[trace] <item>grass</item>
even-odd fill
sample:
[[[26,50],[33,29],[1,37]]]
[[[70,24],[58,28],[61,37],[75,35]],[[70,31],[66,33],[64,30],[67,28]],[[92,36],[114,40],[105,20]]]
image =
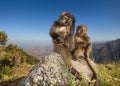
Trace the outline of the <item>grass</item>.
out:
[[[16,67],[12,69],[12,71],[10,75],[6,75],[5,73],[0,83],[0,86],[16,86],[20,80],[26,76],[29,72],[32,67],[31,65],[25,65],[27,66],[24,65],[22,66],[16,68]]]
[[[37,60],[33,57],[29,55],[25,52],[24,53],[23,49],[19,48],[15,45],[11,44],[7,45],[9,46],[0,46],[0,86],[16,86],[19,80],[20,80],[29,73],[30,70],[33,66],[34,65],[40,61]]]
[[[99,69],[99,74],[101,78],[102,84],[101,82],[101,86],[120,86],[120,62],[116,63],[112,63],[108,64],[105,65],[101,64],[98,65]]]
[[[101,79],[101,85],[99,86],[120,86],[120,62],[116,62],[118,63],[110,63],[105,65],[103,64],[97,64],[99,71],[98,73]],[[84,79],[83,79],[78,83],[80,84],[76,84],[75,81],[75,77],[74,77],[70,75],[69,74],[70,79],[69,82],[69,86],[88,86],[88,84],[86,80]],[[94,86],[92,82],[91,86]]]

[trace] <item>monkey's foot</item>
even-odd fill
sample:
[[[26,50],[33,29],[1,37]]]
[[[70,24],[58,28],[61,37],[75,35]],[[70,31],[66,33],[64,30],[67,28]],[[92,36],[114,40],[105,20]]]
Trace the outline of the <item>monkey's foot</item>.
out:
[[[100,86],[101,80],[100,81],[99,79],[95,81],[94,86]]]
[[[80,80],[83,79],[79,76],[81,76],[78,70],[76,70],[73,66],[70,70],[71,73],[75,76],[77,76],[75,77]]]
[[[91,83],[94,83],[94,86],[100,86],[101,80],[99,75],[96,76],[96,77],[93,75]]]
[[[94,83],[98,80],[93,79],[95,80],[91,80],[90,83]]]
[[[97,74],[97,78],[94,84],[94,86],[100,86],[101,82],[101,80],[99,76]]]
[[[100,86],[101,81],[99,80],[94,79],[88,82],[88,86],[91,86],[91,84],[94,84],[94,86]]]
[[[96,86],[94,85],[97,80],[95,78],[94,80],[88,81],[88,86],[91,86],[92,83],[92,85],[93,86],[93,85]]]

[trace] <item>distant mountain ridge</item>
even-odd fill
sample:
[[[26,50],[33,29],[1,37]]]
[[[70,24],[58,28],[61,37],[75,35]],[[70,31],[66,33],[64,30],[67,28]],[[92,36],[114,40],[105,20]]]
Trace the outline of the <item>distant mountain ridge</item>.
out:
[[[100,63],[107,63],[115,61],[116,63],[116,61],[120,61],[120,39],[118,39],[116,40],[109,41],[107,42],[93,43],[93,47],[91,56],[94,60],[95,62]]]
[[[120,61],[120,39],[115,39],[117,40],[113,40],[98,42],[94,42],[92,47],[93,47],[91,55],[91,57],[95,62],[100,63],[107,63],[116,61]],[[33,56],[38,59],[40,59],[40,58],[45,56],[49,54],[53,49],[53,46],[51,45],[47,45],[49,46],[42,46],[44,47],[39,46],[35,47],[29,47],[29,49],[24,49],[28,54]]]

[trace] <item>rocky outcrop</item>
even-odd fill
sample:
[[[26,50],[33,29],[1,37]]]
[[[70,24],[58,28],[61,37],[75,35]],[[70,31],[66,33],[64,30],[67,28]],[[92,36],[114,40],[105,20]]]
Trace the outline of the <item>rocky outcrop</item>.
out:
[[[18,85],[19,86],[69,86],[70,79],[71,77],[69,73],[71,72],[67,70],[69,69],[64,65],[64,62],[60,54],[54,53],[56,52],[51,52],[49,55],[44,58],[44,60],[41,60],[39,64],[35,65],[27,76],[21,81],[20,82]],[[80,77],[85,79],[89,81],[91,79],[92,75],[93,75],[86,62],[82,57],[81,59],[78,60],[80,61],[72,61],[74,69],[75,69],[79,72],[81,76]],[[90,61],[92,65],[96,70],[96,64],[92,61],[90,59]]]

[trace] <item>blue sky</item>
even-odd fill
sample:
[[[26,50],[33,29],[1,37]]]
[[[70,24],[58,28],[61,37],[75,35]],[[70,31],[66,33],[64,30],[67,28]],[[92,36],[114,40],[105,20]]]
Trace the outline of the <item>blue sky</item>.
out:
[[[44,43],[51,43],[51,39],[49,36],[49,31],[54,21],[55,20],[59,17],[60,13],[64,11],[68,11],[72,13],[75,16],[76,20],[76,27],[80,24],[85,24],[88,28],[88,33],[92,40],[93,41],[100,41],[111,40],[115,39],[120,38],[120,0],[0,0],[0,30],[4,31],[8,34],[9,38],[8,37],[9,42],[16,43],[34,43],[32,44],[39,43],[37,44]]]

